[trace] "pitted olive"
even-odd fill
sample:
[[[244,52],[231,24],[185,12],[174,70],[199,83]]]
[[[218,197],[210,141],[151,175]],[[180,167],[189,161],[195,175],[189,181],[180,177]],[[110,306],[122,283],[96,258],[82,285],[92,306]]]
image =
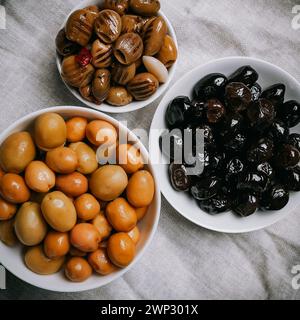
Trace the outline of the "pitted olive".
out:
[[[106,68],[110,66],[112,62],[112,51],[113,53],[112,46],[109,44],[105,44],[103,43],[98,39],[93,42],[91,52],[93,58],[92,59],[92,64],[93,64],[95,68]]]
[[[152,56],[158,53],[162,47],[165,37],[167,33],[167,27],[166,23],[162,17],[157,17],[157,18],[149,20],[146,24],[144,28],[144,55],[151,56]]]
[[[117,40],[121,32],[122,27],[122,23],[120,15],[116,12],[112,10],[104,10],[99,13],[97,18],[95,21],[95,31],[97,35],[103,42],[108,43],[112,43]]]
[[[144,21],[140,16],[134,15],[126,15],[122,16],[122,29],[121,33],[123,34],[128,33],[133,33],[131,32],[137,33],[141,33],[144,25]]]
[[[118,86],[116,87],[111,87],[107,97],[106,102],[114,106],[124,106],[132,102],[133,99],[131,94],[127,91],[125,87]]]
[[[82,46],[86,46],[90,40],[93,30],[95,20],[97,17],[97,13],[89,10],[81,9],[83,10],[78,10],[72,13],[68,19],[65,29],[67,38],[71,41],[75,42]]]
[[[160,1],[158,0],[130,0],[130,9],[137,14],[144,16],[153,16],[157,14],[160,9]]]
[[[99,102],[103,102],[107,97],[110,88],[110,84],[111,76],[110,71],[106,69],[98,69],[95,74],[95,77],[92,84],[92,91],[94,96]]]
[[[104,4],[104,8],[107,9],[109,9],[115,11],[120,15],[124,15],[127,11],[129,6],[129,0],[105,0]]]
[[[124,65],[116,62],[113,67],[112,70],[112,77],[115,82],[121,85],[125,85],[134,78],[134,77],[136,73],[136,65],[137,64],[133,63],[129,65]]]
[[[66,34],[64,29],[63,29],[58,32],[58,33],[55,40],[56,44],[56,49],[58,53],[62,56],[68,56],[76,53],[79,51],[80,47],[78,44],[67,39]]]
[[[131,64],[139,59],[142,55],[144,47],[143,42],[141,38],[138,34],[134,33],[126,33],[119,37],[114,46],[114,54],[117,60],[121,63],[127,65]]]
[[[161,48],[156,57],[159,60],[168,68],[170,68],[174,63],[177,59],[177,54],[178,56],[177,49],[177,48],[173,39],[168,35],[166,35],[163,41],[163,43]]]
[[[146,100],[156,92],[159,86],[159,83],[155,76],[149,73],[141,73],[137,75],[128,83],[127,90],[133,95],[136,100]]]
[[[76,56],[74,55],[70,55],[72,56],[65,57],[62,63],[62,69],[61,75],[65,82],[71,86],[78,88],[88,85],[91,81],[93,77],[95,71],[94,67],[90,64],[85,65],[87,66],[81,66],[76,60]]]

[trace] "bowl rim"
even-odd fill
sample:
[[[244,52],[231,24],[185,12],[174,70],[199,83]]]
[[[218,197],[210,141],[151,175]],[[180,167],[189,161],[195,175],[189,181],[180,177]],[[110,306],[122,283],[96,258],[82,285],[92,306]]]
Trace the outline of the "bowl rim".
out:
[[[188,72],[174,84],[169,88],[168,92],[173,90],[178,84],[187,80],[191,75],[200,70],[204,68],[212,66],[216,63],[220,63],[224,62],[233,61],[247,61],[247,65],[251,63],[251,61],[266,65],[276,71],[286,76],[300,91],[300,82],[293,76],[291,74],[280,67],[270,62],[266,61],[262,59],[249,56],[229,56],[211,60],[206,63],[197,66]],[[162,180],[159,180],[159,184],[161,192],[164,197],[168,202],[175,210],[175,211],[186,219],[195,224],[208,230],[211,230],[217,232],[229,234],[239,234],[251,232],[261,230],[271,226],[288,216],[294,210],[298,207],[295,205],[293,209],[290,209],[286,214],[280,215],[270,223],[261,226],[251,227],[244,227],[239,229],[227,227],[225,228],[220,227],[216,227],[202,223],[188,215],[187,213],[182,210],[178,209],[169,201],[167,192],[164,189],[162,185]],[[157,108],[153,117],[152,122],[150,128],[149,143],[150,157],[152,160],[154,147],[152,146],[158,143],[157,142],[155,135],[152,134],[152,129],[154,129],[155,116],[162,107],[165,103],[166,95],[162,100]],[[160,171],[156,169],[158,165],[154,165],[154,171]]]
[[[49,112],[54,112],[60,114],[67,112],[72,112],[74,117],[76,115],[76,111],[87,113],[96,120],[99,119],[108,121],[116,127],[120,127],[121,129],[126,131],[131,141],[137,141],[142,154],[148,161],[147,165],[154,179],[155,185],[155,194],[153,200],[156,206],[154,222],[143,247],[141,248],[130,265],[123,269],[119,269],[115,274],[112,274],[110,279],[104,280],[102,284],[98,285],[96,280],[93,285],[88,285],[84,282],[80,283],[72,283],[72,288],[62,289],[65,286],[58,287],[54,289],[53,287],[45,285],[41,285],[38,281],[34,280],[33,281],[22,277],[22,275],[15,271],[14,266],[7,262],[4,257],[0,257],[1,264],[9,271],[21,280],[36,287],[54,292],[81,292],[102,287],[116,280],[121,277],[132,268],[142,257],[149,247],[157,230],[160,216],[161,206],[161,195],[158,182],[158,178],[150,159],[148,151],[139,138],[127,127],[117,120],[106,114],[95,110],[84,107],[72,106],[53,106],[36,111],[22,117],[13,123],[0,134],[0,139],[1,143],[6,138],[19,126],[28,121],[32,122],[40,115]],[[0,242],[0,253],[1,251],[1,246],[5,245]],[[100,276],[101,280],[105,279],[105,276]],[[26,268],[25,263],[23,268]],[[40,277],[44,277],[42,274]]]
[[[57,69],[59,73],[61,79],[64,84],[72,95],[79,101],[87,106],[96,110],[101,111],[107,113],[118,114],[131,112],[147,107],[154,102],[160,98],[166,91],[169,87],[175,75],[178,63],[180,56],[177,38],[176,33],[173,26],[161,8],[157,16],[162,16],[167,25],[168,29],[168,33],[172,38],[176,46],[177,50],[177,58],[173,65],[169,69],[169,74],[168,81],[164,84],[160,84],[158,89],[149,99],[142,101],[135,101],[129,104],[122,107],[112,106],[104,102],[99,105],[96,104],[83,99],[77,89],[72,87],[65,82],[61,75],[61,58],[55,49],[55,56]],[[59,30],[63,29],[66,23],[68,18],[74,11],[85,7],[85,0],[84,1],[75,6],[67,15],[63,23],[60,27]],[[95,1],[95,5],[99,4]]]

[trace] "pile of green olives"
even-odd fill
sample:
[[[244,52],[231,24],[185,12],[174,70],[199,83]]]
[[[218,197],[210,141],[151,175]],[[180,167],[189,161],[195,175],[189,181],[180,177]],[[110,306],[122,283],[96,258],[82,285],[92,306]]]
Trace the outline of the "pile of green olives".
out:
[[[280,210],[288,204],[290,191],[300,191],[300,134],[295,133],[291,134],[289,130],[300,123],[300,103],[294,100],[285,101],[286,86],[281,83],[275,84],[263,90],[258,81],[259,75],[251,66],[247,65],[240,68],[228,77],[220,73],[210,74],[199,80],[193,88],[193,98],[182,96],[177,97],[169,103],[166,113],[166,123],[170,130],[171,142],[169,176],[173,188],[178,191],[188,192],[192,197],[196,199],[201,209],[211,214],[216,214],[230,210],[242,217],[246,217],[255,213],[257,209],[268,210]],[[204,169],[201,174],[193,175],[187,175],[187,169],[192,166],[184,157],[181,164],[174,160],[175,147],[184,150],[184,130],[190,130],[194,136],[198,128],[204,130],[204,151],[200,153],[195,153],[197,141],[193,138],[192,156],[203,164]]]

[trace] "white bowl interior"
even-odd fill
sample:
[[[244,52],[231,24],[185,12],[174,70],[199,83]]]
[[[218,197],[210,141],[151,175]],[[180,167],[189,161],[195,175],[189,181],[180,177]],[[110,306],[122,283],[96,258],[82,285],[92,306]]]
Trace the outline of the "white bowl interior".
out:
[[[126,272],[138,261],[150,243],[153,236],[156,230],[160,213],[160,192],[157,183],[157,178],[150,163],[146,167],[154,175],[156,191],[154,199],[145,217],[138,225],[141,232],[141,238],[138,244],[136,256],[134,260],[128,267],[119,270],[108,276],[100,276],[95,274],[83,283],[72,283],[65,278],[62,271],[53,275],[43,276],[34,273],[25,266],[23,259],[22,246],[11,248],[5,245],[0,240],[0,260],[1,264],[16,276],[24,281],[41,288],[53,291],[70,292],[82,291],[97,288],[107,284],[123,275]],[[86,108],[74,107],[55,107],[44,109],[26,116],[13,124],[0,135],[0,145],[6,137],[12,133],[28,129],[36,117],[45,112],[56,112],[67,118],[74,116],[83,116],[89,119],[102,119],[108,121],[113,124],[116,128],[120,127],[121,131],[129,136],[129,141],[137,142],[144,159],[148,159],[148,153],[145,148],[133,133],[129,132],[127,128],[114,119],[97,111],[91,110]]]
[[[104,102],[100,105],[90,102],[82,98],[80,94],[77,89],[72,87],[65,83],[63,79],[62,80],[65,84],[71,93],[79,100],[86,105],[94,109],[105,112],[110,113],[124,113],[134,111],[145,107],[149,105],[161,96],[165,92],[172,80],[174,76],[176,70],[178,58],[177,60],[169,70],[169,76],[168,80],[165,84],[161,84],[155,94],[148,99],[144,101],[134,101],[126,106],[118,107],[112,106]],[[83,0],[73,9],[65,20],[60,29],[64,27],[70,14],[76,10],[92,5],[96,5],[101,6],[104,2],[104,0],[97,1],[93,0]],[[159,15],[163,17],[167,24],[168,28],[168,33],[173,39],[175,43],[177,48],[178,48],[177,38],[174,29],[165,14],[160,10]],[[61,75],[61,64],[62,60],[56,52],[56,61],[58,70]]]
[[[231,212],[227,212],[213,216],[206,213],[199,208],[195,200],[186,193],[176,192],[172,187],[169,181],[168,172],[168,166],[157,161],[157,156],[161,154],[158,137],[152,129],[166,129],[165,118],[165,113],[169,102],[177,96],[182,95],[192,96],[192,90],[195,84],[203,77],[211,73],[222,73],[228,76],[241,66],[246,65],[251,65],[259,74],[259,82],[263,88],[279,82],[283,83],[287,86],[286,96],[286,100],[294,99],[300,101],[300,85],[293,77],[283,70],[269,63],[256,59],[244,57],[231,57],[213,61],[205,65],[198,67],[179,80],[167,93],[161,102],[154,116],[151,128],[150,139],[150,156],[156,172],[160,178],[159,182],[162,193],[173,207],[186,218],[198,225],[216,231],[232,233],[239,233],[253,231],[269,226],[283,218],[294,209],[296,208],[300,201],[300,193],[291,193],[290,200],[287,206],[279,211],[259,211],[250,217],[244,218],[240,218]],[[300,132],[300,125],[290,131],[294,132]]]

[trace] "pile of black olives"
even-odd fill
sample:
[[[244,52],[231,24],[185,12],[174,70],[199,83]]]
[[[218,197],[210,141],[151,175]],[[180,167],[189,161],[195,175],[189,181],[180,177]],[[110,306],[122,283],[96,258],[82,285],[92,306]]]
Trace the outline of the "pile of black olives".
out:
[[[284,84],[275,84],[263,91],[258,82],[259,74],[250,66],[243,66],[228,77],[218,73],[210,74],[200,80],[194,87],[192,100],[185,96],[176,97],[168,106],[166,114],[166,120],[168,127],[171,131],[171,149],[169,155],[172,162],[169,168],[170,181],[175,190],[189,192],[197,201],[201,209],[211,214],[216,214],[231,210],[240,216],[245,217],[255,213],[257,209],[270,210],[280,210],[288,204],[290,191],[300,191],[300,134],[290,134],[290,129],[300,123],[300,104],[296,100],[284,101],[286,88]],[[198,158],[204,165],[204,171],[199,175],[187,175],[187,168],[191,166],[184,159],[182,164],[174,163],[174,153],[172,149],[184,146],[183,130],[190,130],[194,135],[197,129],[204,129],[204,154],[194,154],[196,143],[193,139],[193,156]],[[173,129],[177,129],[173,135]]]

